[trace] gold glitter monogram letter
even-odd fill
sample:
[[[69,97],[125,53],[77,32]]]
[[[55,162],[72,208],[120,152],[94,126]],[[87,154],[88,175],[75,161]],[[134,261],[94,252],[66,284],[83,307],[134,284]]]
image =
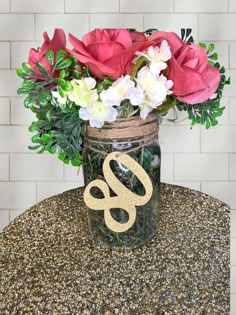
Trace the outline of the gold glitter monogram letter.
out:
[[[84,201],[88,207],[94,210],[104,210],[104,219],[106,224],[109,229],[115,232],[125,232],[133,225],[136,219],[136,206],[140,206],[146,204],[152,196],[153,188],[150,178],[142,167],[132,158],[126,154],[121,154],[116,152],[112,152],[105,158],[103,165],[103,172],[106,182],[99,180],[95,180],[88,184],[84,193]],[[140,196],[132,192],[119,181],[110,168],[110,160],[114,160],[131,170],[137,177],[143,185],[145,189],[145,196]],[[120,223],[113,218],[110,211],[113,208],[121,208],[127,211],[129,215],[129,220],[125,223]],[[94,187],[98,188],[104,193],[104,198],[101,199],[95,198],[91,195],[90,190]],[[110,197],[109,186],[117,196]]]

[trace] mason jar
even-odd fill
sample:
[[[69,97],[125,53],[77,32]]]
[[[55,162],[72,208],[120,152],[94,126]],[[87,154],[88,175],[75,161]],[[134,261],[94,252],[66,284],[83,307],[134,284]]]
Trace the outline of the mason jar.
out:
[[[108,157],[111,152],[116,152],[117,155],[126,154],[134,160],[132,166],[136,165],[135,160],[148,176],[151,182],[152,188],[152,192],[149,200],[146,204],[135,206],[135,220],[132,225],[128,230],[120,232],[115,231],[107,225],[104,216],[104,209],[96,210],[88,208],[88,212],[89,226],[94,242],[101,245],[102,244],[114,248],[133,248],[141,245],[155,236],[159,217],[160,201],[160,178],[161,152],[158,140],[159,123],[157,115],[151,114],[144,121],[141,117],[121,118],[112,123],[105,123],[101,129],[93,128],[87,125],[84,141],[84,149],[83,153],[84,165],[84,175],[85,187],[95,180],[101,180],[106,182],[103,171],[104,160]],[[146,192],[141,175],[137,177],[133,169],[113,158],[109,163],[110,170],[119,181],[119,183],[125,187],[136,196],[144,196]],[[112,218],[121,226],[129,221],[129,214],[126,208],[135,203],[128,195],[124,194],[123,201],[127,198],[124,209],[114,204],[114,208],[109,210]],[[104,192],[100,188],[95,185],[90,192],[92,197],[97,199],[101,205],[104,201],[104,208],[106,199],[112,198],[117,196],[116,192],[109,188],[109,196],[104,196]],[[109,183],[105,183],[110,187]]]

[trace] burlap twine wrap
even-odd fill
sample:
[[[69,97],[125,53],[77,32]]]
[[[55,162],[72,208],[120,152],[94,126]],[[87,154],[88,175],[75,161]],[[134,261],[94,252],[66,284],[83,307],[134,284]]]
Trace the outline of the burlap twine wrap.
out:
[[[159,128],[158,117],[154,114],[150,114],[145,120],[138,116],[127,118],[122,118],[118,119],[114,122],[110,123],[105,123],[101,129],[91,127],[90,125],[87,125],[86,135],[84,140],[84,147],[94,151],[102,154],[107,155],[108,153],[104,151],[98,149],[96,146],[100,144],[126,144],[130,143],[134,144],[134,147],[128,150],[125,150],[125,154],[134,151],[135,151],[149,144],[158,139],[158,134]],[[139,145],[135,146],[135,143]]]

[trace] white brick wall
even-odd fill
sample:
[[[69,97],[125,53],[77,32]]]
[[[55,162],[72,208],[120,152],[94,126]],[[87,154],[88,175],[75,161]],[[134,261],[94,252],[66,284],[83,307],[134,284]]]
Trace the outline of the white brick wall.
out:
[[[22,98],[18,97],[16,91],[22,81],[15,75],[15,69],[20,66],[23,61],[27,61],[29,47],[37,47],[41,45],[43,31],[47,31],[52,36],[54,28],[61,27],[66,31],[80,37],[90,30],[97,27],[134,27],[141,30],[153,27],[164,30],[180,32],[180,27],[191,27],[196,40],[208,42],[215,41],[220,62],[224,64],[233,84],[225,89],[223,104],[227,107],[224,115],[220,120],[220,126],[207,130],[198,126],[191,129],[187,120],[174,125],[164,120],[160,134],[160,141],[163,153],[162,160],[162,177],[163,181],[182,185],[203,191],[224,201],[232,207],[231,238],[231,260],[232,270],[231,275],[232,307],[232,315],[236,314],[236,174],[236,91],[235,87],[236,75],[236,34],[235,30],[236,10],[236,0],[230,0],[128,0],[82,0],[78,1],[72,0],[0,0],[0,230],[27,208],[47,197],[75,187],[83,185],[83,180],[81,170],[77,176],[77,168],[64,165],[54,156],[48,154],[38,155],[28,150],[31,136],[27,129],[33,118],[32,114],[23,107]]]

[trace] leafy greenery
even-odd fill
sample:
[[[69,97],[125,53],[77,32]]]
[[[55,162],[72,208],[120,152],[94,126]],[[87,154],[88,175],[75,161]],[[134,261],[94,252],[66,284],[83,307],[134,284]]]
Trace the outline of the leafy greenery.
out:
[[[75,166],[81,165],[82,161],[82,137],[84,130],[85,122],[79,118],[79,107],[70,102],[63,110],[59,105],[56,100],[52,98],[51,90],[58,86],[61,97],[72,88],[69,78],[79,78],[80,73],[74,68],[76,61],[74,57],[70,56],[63,50],[58,51],[55,57],[53,51],[49,50],[45,54],[47,61],[51,68],[50,74],[44,65],[36,61],[36,68],[34,71],[28,63],[22,63],[22,69],[17,69],[18,76],[24,79],[22,87],[17,90],[19,95],[24,95],[28,94],[24,101],[24,106],[30,109],[36,115],[37,121],[34,121],[29,128],[30,131],[35,133],[32,139],[33,145],[29,146],[30,149],[35,150],[39,153],[47,151],[52,154],[58,152],[58,158],[67,164],[70,163]]]

